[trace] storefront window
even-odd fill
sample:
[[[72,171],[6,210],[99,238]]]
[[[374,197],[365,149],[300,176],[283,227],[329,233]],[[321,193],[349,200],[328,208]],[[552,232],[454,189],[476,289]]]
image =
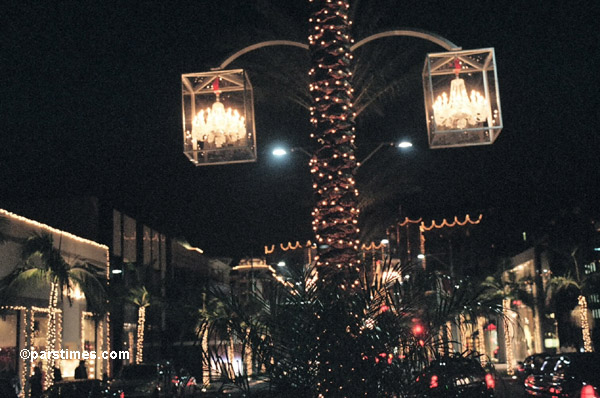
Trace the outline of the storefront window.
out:
[[[17,364],[17,315],[14,313],[9,313],[0,315],[0,374],[7,374],[15,372]]]

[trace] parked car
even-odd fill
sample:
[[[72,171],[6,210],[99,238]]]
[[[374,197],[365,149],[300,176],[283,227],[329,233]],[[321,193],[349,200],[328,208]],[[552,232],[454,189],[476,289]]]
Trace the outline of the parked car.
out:
[[[548,353],[538,353],[529,356],[525,358],[523,362],[520,362],[517,368],[517,375],[519,379],[523,381],[530,375],[534,373],[539,373],[540,370],[546,359],[552,355]]]
[[[11,379],[0,378],[0,397],[13,398],[17,398],[17,393],[15,388]]]
[[[467,398],[473,397],[484,398],[493,398],[496,381],[495,374],[491,371],[485,370],[477,359],[462,357],[446,357],[432,361],[429,366],[420,373],[416,380],[414,397],[433,398],[441,397],[448,398],[456,397]]]
[[[600,398],[600,354],[596,353],[566,353],[547,357],[539,371],[535,371],[526,378],[524,383],[526,396],[561,398],[561,397],[578,398]]]
[[[177,395],[176,375],[172,366],[168,364],[138,364],[136,365],[127,365],[122,368],[118,376],[109,383],[108,390],[108,397],[122,398],[123,396],[129,398],[170,398]]]
[[[187,397],[191,396],[201,389],[197,384],[196,378],[185,369],[181,368],[173,378],[173,382],[175,385],[177,393],[177,397]]]
[[[100,398],[104,397],[105,388],[100,380],[90,379],[84,380],[74,380],[57,382],[47,390],[44,393],[44,397],[49,398]]]

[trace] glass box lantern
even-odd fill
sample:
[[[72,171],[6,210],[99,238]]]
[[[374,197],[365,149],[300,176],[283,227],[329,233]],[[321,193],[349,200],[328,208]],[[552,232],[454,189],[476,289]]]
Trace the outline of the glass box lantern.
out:
[[[429,143],[430,149],[493,144],[503,128],[498,87],[494,48],[486,49],[453,51],[441,53],[432,53],[427,55],[423,72],[423,83]]]
[[[186,74],[182,74],[182,105],[184,153],[196,166],[252,162],[257,158],[252,86],[244,70],[238,69]]]

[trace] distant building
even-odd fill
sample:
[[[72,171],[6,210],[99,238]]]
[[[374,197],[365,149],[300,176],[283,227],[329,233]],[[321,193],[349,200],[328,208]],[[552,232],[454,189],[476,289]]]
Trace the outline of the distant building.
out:
[[[507,362],[507,344],[511,345],[513,361],[522,361],[526,356],[536,353],[552,351],[558,349],[558,338],[554,317],[547,313],[544,302],[545,298],[545,292],[551,276],[549,259],[546,252],[535,246],[511,258],[511,268],[506,270],[502,275],[503,284],[510,287],[510,307],[508,327],[509,336],[507,340],[504,332],[503,321],[499,320],[498,334],[500,358],[501,362]]]
[[[112,287],[119,290],[119,294],[124,300],[130,288],[142,285],[149,291],[151,300],[162,303],[184,292],[183,285],[188,286],[192,294],[201,295],[200,288],[210,285],[229,286],[229,259],[211,259],[204,255],[201,249],[192,246],[180,239],[174,238],[165,227],[155,227],[152,222],[131,213],[120,209],[111,203],[92,196],[37,200],[14,204],[25,213],[68,231],[101,243],[109,247],[113,282]],[[144,336],[144,360],[152,361],[172,357],[172,342],[181,338],[170,332],[177,324],[173,324],[165,306],[150,305],[146,314],[146,324]],[[126,300],[112,314],[111,332],[112,336],[111,342],[113,350],[126,350],[130,352],[130,361],[115,361],[115,370],[135,359],[137,346],[137,308]],[[185,341],[194,335],[190,331],[181,336]]]

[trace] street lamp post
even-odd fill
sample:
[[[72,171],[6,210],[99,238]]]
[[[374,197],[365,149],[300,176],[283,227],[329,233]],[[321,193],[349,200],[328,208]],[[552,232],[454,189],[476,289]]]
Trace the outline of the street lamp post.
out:
[[[309,44],[283,40],[266,41],[248,46],[230,56],[217,69],[200,74],[182,75],[184,136],[186,154],[195,165],[234,163],[256,160],[256,152],[251,85],[247,76],[242,79],[224,79],[230,71],[224,69],[240,56],[257,49],[273,46],[291,46],[311,50],[311,82],[309,86],[313,102],[311,108],[312,137],[318,146],[310,161],[313,183],[318,199],[312,214],[315,234],[321,248],[317,264],[352,269],[358,263],[357,192],[353,175],[359,165],[354,155],[355,137],[351,65],[354,51],[363,45],[384,37],[404,36],[420,38],[442,46],[447,52],[428,54],[423,72],[423,84],[430,148],[437,148],[492,144],[502,130],[502,119],[497,81],[494,49],[464,50],[443,37],[417,29],[398,29],[375,34],[355,43],[352,39],[347,0],[309,0],[311,10]],[[229,85],[244,88],[245,99],[228,109],[220,102],[221,80]],[[197,94],[214,95],[213,106],[199,111],[195,105],[186,105],[186,98],[196,98]],[[195,86],[188,78],[201,74],[199,84]]]

